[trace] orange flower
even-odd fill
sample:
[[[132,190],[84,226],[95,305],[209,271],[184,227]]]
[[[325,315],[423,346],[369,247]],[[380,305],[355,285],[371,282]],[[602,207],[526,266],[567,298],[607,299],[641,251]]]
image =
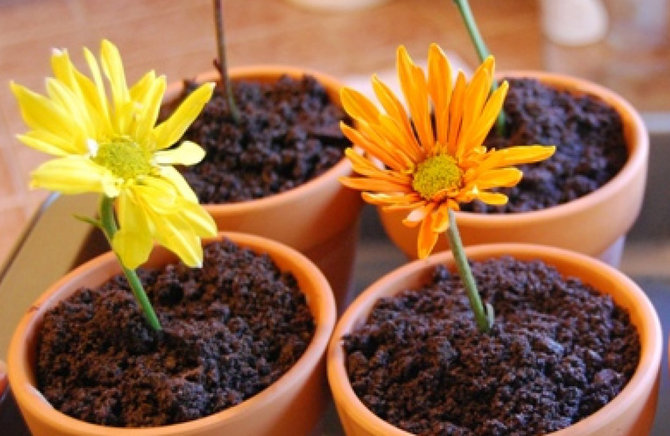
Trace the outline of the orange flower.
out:
[[[512,166],[544,160],[554,154],[555,146],[517,146],[499,150],[488,150],[483,144],[502,107],[508,88],[506,81],[495,91],[490,92],[494,77],[494,60],[491,56],[479,66],[469,83],[460,70],[454,84],[449,60],[435,43],[429,49],[427,78],[422,69],[413,63],[403,45],[397,50],[397,72],[410,115],[399,100],[375,75],[371,83],[384,113],[359,92],[349,88],[342,88],[341,99],[345,110],[356,122],[356,128],[341,123],[342,132],[367,154],[361,155],[351,147],[345,151],[355,171],[362,177],[341,177],[342,184],[360,191],[367,202],[389,209],[400,209],[409,211],[402,223],[410,227],[420,225],[418,240],[418,254],[421,259],[430,254],[440,234],[445,232],[449,226],[448,209],[459,210],[459,204],[478,199],[493,206],[507,203],[507,196],[490,189],[515,186],[522,179],[522,172]]]

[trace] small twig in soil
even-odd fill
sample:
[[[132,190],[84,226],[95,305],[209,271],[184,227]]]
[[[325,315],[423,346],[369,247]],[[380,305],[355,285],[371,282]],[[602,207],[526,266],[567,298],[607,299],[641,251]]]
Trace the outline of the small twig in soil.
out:
[[[214,65],[220,73],[223,89],[229,108],[230,112],[235,124],[239,124],[241,120],[240,112],[234,100],[233,92],[227,68],[223,22],[223,12],[221,0],[214,0],[214,5],[215,23],[217,42],[217,49],[218,59],[214,59]]]

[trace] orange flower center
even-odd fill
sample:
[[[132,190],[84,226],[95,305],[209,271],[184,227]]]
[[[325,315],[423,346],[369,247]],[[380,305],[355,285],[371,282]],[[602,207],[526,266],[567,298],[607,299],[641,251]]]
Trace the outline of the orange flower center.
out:
[[[437,155],[427,159],[419,164],[413,175],[412,185],[413,189],[421,195],[425,200],[432,200],[435,195],[446,190],[451,190],[461,188],[463,172],[457,164],[456,160],[450,156],[446,155]]]

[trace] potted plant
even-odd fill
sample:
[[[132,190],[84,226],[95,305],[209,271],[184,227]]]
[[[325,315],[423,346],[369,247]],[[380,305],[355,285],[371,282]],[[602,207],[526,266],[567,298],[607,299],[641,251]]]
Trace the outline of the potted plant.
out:
[[[338,178],[351,174],[351,167],[342,150],[349,144],[339,131],[338,122],[345,117],[339,99],[340,82],[324,73],[288,66],[264,65],[227,69],[220,8],[215,13],[219,20],[217,24],[219,62],[215,63],[219,69],[196,76],[193,82],[216,81],[218,85],[213,98],[184,137],[198,140],[208,152],[206,159],[185,171],[185,175],[220,230],[231,230],[261,235],[284,243],[297,249],[316,263],[331,283],[338,307],[342,308],[353,285],[353,274],[358,232],[358,217],[363,204],[359,196],[338,184]],[[165,107],[169,107],[180,101],[188,92],[183,83],[175,83],[167,89]]]
[[[323,354],[335,320],[335,308],[329,285],[318,269],[302,255],[284,245],[255,236],[228,233],[207,241],[204,255],[200,238],[216,234],[214,221],[200,205],[190,187],[171,164],[193,165],[205,154],[197,144],[187,141],[173,147],[210,97],[214,84],[206,83],[189,95],[168,119],[155,126],[166,82],[151,71],[130,88],[126,84],[121,57],[112,42],[102,41],[100,65],[88,50],[84,51],[93,78],[88,78],[73,66],[66,51],[55,51],[51,59],[55,77],[47,80],[48,98],[11,83],[30,131],[18,138],[28,145],[55,156],[32,173],[31,185],[71,194],[88,191],[101,192],[99,217],[78,217],[102,230],[114,251],[89,262],[60,280],[28,310],[14,334],[8,357],[9,379],[18,404],[33,434],[213,434],[247,428],[250,434],[282,434],[289,429],[306,435],[318,421],[325,403]],[[278,336],[280,344],[268,349],[265,340],[286,327],[298,327],[294,336]],[[251,386],[237,387],[241,371],[258,375]],[[156,271],[136,271],[137,266],[145,263]],[[264,356],[248,357],[243,352],[264,351]],[[281,319],[261,318],[276,310]],[[93,363],[92,358],[112,358],[104,364]],[[103,76],[107,78],[112,95],[107,96]],[[232,379],[235,387],[216,384]],[[152,252],[155,241],[164,246]],[[119,426],[146,427],[152,428],[113,428]]]
[[[645,187],[649,146],[647,130],[640,116],[630,104],[610,90],[584,80],[564,75],[529,71],[510,71],[497,77],[509,79],[510,89],[502,114],[507,114],[491,132],[485,144],[498,150],[511,144],[551,143],[557,146],[556,154],[547,161],[523,167],[524,179],[517,187],[500,191],[511,197],[505,207],[488,206],[475,202],[465,206],[457,213],[463,240],[466,245],[499,242],[523,242],[547,244],[577,251],[598,257],[615,266],[619,264],[626,234],[639,214]],[[379,207],[380,218],[389,237],[410,258],[417,257],[416,241],[417,231],[401,224],[401,212]],[[455,0],[482,61],[489,55],[480,34],[466,0]],[[446,241],[438,240],[437,250],[446,249]]]
[[[467,257],[476,263],[511,255],[518,260],[535,263],[539,260],[555,268],[562,277],[575,277],[575,281],[590,285],[603,294],[611,296],[615,304],[627,312],[639,335],[640,347],[639,361],[631,378],[612,400],[594,413],[551,434],[556,435],[647,435],[652,425],[656,405],[662,347],[662,335],[657,314],[643,291],[631,280],[608,265],[585,255],[553,247],[521,244],[492,244],[466,247]],[[328,375],[332,393],[343,427],[348,435],[406,435],[411,433],[395,426],[375,415],[356,393],[350,378],[353,363],[358,361],[345,350],[346,337],[363,328],[375,305],[383,304],[404,292],[409,295],[416,294],[416,300],[422,301],[419,288],[428,284],[436,266],[445,265],[451,270],[454,266],[454,259],[450,252],[442,252],[423,260],[414,261],[391,272],[373,284],[352,303],[338,322],[328,350]],[[497,404],[492,400],[482,408],[482,413],[478,418],[483,422],[496,413]],[[527,418],[529,409],[519,406],[508,415],[513,419],[516,412]],[[547,305],[556,307],[563,303],[557,296],[545,300]],[[436,378],[423,386],[443,387],[444,379]],[[464,326],[460,336],[476,335],[473,327]],[[424,339],[424,344],[439,343],[429,334]],[[450,399],[438,389],[434,396],[441,396],[446,404]],[[455,386],[455,390],[465,391],[471,387],[465,384]],[[390,361],[397,362],[397,355],[387,355]],[[530,327],[529,338],[534,338],[536,333]],[[513,374],[521,368],[510,368],[508,373]],[[531,423],[527,422],[527,429],[532,433]],[[423,368],[420,372],[427,373],[431,370]],[[494,396],[489,392],[485,401]],[[459,407],[466,407],[462,402],[457,402]],[[394,318],[388,316],[389,322],[393,323]],[[502,388],[502,383],[491,390]],[[575,320],[566,319],[566,325]],[[357,389],[363,382],[357,380]],[[451,288],[448,293],[459,292]],[[406,324],[404,328],[409,329],[413,326]],[[481,339],[474,336],[474,342]],[[484,368],[486,362],[479,362]],[[417,376],[417,386],[421,384]],[[510,346],[509,354],[514,352]],[[528,385],[528,391],[534,390]]]
[[[356,299],[339,322],[329,350],[329,380],[345,430],[350,434],[403,434],[396,426],[412,433],[441,434],[474,434],[547,433],[575,425],[577,435],[595,427],[593,434],[609,434],[606,429],[624,427],[636,435],[648,428],[654,408],[660,351],[658,317],[642,292],[613,269],[587,257],[548,246],[485,245],[466,252],[474,262],[471,267],[457,228],[456,210],[476,199],[495,206],[504,206],[509,198],[496,188],[516,186],[524,174],[514,165],[543,161],[556,151],[552,146],[518,146],[491,150],[481,144],[497,119],[507,90],[507,81],[492,93],[494,58],[486,58],[468,82],[461,72],[452,84],[449,61],[435,43],[429,50],[427,78],[402,46],[398,49],[398,72],[411,117],[387,87],[373,77],[373,86],[385,113],[379,110],[361,94],[345,88],[342,92],[344,107],[358,123],[354,129],[343,124],[343,132],[367,154],[346,150],[357,176],[340,179],[347,186],[361,191],[368,202],[403,212],[403,225],[419,228],[415,247],[420,258],[425,259],[435,247],[440,235],[446,231],[453,258],[445,254],[414,262],[382,279]],[[609,402],[634,403],[632,423],[588,424],[591,415]],[[643,369],[644,389],[633,383],[640,365]],[[632,384],[633,399],[616,400]],[[433,274],[433,282],[426,281],[433,266],[447,262]],[[625,355],[625,361],[615,362],[613,356]],[[458,276],[448,270],[455,264]],[[647,340],[653,344],[646,355]],[[359,401],[348,395],[355,391]],[[601,294],[611,294],[614,302]]]

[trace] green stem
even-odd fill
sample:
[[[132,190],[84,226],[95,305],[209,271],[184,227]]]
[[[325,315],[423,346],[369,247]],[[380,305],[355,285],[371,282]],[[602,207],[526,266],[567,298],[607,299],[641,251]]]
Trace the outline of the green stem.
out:
[[[153,308],[149,300],[138,276],[135,270],[126,268],[117,254],[117,258],[126,277],[132,291],[135,297],[143,311],[148,322],[155,331],[160,331],[162,328]],[[101,228],[111,246],[111,242],[114,235],[118,229],[114,212],[113,203],[113,199],[103,194],[100,207],[100,222]]]
[[[490,53],[480,33],[469,4],[468,0],[453,0],[458,8],[475,48],[480,61],[483,62],[490,54]],[[505,136],[505,115],[503,110],[501,110],[498,116],[496,124],[496,130],[499,136]],[[492,92],[496,90],[498,86],[497,81],[494,79],[491,88]]]
[[[233,120],[236,124],[240,124],[241,116],[234,99],[227,67],[223,21],[223,12],[221,0],[213,0],[214,2],[215,23],[217,42],[217,48],[218,60],[214,63],[220,73],[224,90],[224,94],[227,100]]]
[[[464,251],[463,245],[459,234],[453,210],[449,209],[449,227],[447,231],[451,250],[455,259],[458,272],[466,291],[471,308],[473,311],[477,326],[480,332],[487,333],[492,325],[493,317],[492,307],[487,304],[486,311],[483,305],[471,269]]]

